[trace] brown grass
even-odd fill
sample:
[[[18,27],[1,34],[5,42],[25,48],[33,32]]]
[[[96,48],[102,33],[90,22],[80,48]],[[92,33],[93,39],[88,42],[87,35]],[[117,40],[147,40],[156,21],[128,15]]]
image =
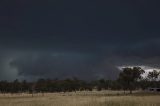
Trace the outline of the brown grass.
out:
[[[116,91],[102,91],[100,92],[94,91],[92,92],[81,92],[73,93],[75,92],[69,93],[49,93],[44,95],[44,96],[41,94],[34,94],[34,97],[31,96],[33,95],[27,94],[12,94],[14,95],[8,94],[4,94],[6,95],[0,94],[0,106],[160,106],[160,95],[145,95],[141,96],[141,94],[135,95],[120,95],[124,92]]]

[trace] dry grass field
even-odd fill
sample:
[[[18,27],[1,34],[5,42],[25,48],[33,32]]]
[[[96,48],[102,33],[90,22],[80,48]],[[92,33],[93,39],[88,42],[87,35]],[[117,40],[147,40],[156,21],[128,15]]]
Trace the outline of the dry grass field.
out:
[[[139,94],[127,95],[123,95],[122,96],[123,92],[117,91],[94,91],[90,92],[80,92],[74,93],[76,92],[68,93],[50,93],[42,95],[43,94],[34,94],[33,98],[31,94],[4,94],[0,94],[0,106],[160,106],[160,95],[150,94]]]

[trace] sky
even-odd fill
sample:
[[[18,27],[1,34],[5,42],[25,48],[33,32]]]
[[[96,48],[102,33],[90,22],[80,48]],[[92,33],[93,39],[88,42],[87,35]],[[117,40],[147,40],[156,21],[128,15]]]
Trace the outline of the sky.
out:
[[[1,0],[0,3],[0,80],[10,80],[19,79],[34,80],[40,78],[60,78],[77,77],[81,79],[89,80],[102,78],[109,79],[116,79],[120,71],[118,67],[125,66],[141,66],[150,67],[158,69],[160,68],[160,16],[159,12],[160,10],[160,0]]]

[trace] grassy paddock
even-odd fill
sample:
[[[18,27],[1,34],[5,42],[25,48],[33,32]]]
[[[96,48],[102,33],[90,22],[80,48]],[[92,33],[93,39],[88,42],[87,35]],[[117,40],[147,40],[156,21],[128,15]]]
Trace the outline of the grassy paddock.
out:
[[[94,91],[90,92],[83,92],[59,93],[48,93],[43,95],[41,94],[34,94],[33,98],[31,94],[0,94],[0,106],[160,106],[160,96],[159,94],[143,93],[136,92],[132,95],[125,95],[124,96],[123,91]]]

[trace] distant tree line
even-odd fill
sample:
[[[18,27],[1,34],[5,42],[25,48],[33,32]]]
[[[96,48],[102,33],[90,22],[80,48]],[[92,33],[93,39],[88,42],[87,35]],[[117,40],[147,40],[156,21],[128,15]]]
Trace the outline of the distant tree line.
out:
[[[25,80],[21,81],[17,80],[17,79],[12,82],[4,81],[0,81],[0,92],[3,93],[44,93],[51,92],[49,93],[58,92],[71,92],[82,91],[86,91],[99,90],[97,91],[104,90],[125,90],[123,91],[129,90],[131,94],[133,90],[140,89],[146,89],[150,87],[159,87],[160,89],[160,82],[159,78],[160,74],[158,71],[154,70],[151,72],[149,72],[147,77],[143,78],[142,75],[145,71],[139,67],[135,67],[131,68],[125,68],[121,71],[117,80],[109,80],[101,79],[93,81],[86,81],[80,80],[77,78],[70,78],[63,80],[53,79],[55,80],[49,79],[38,79],[37,81],[33,82],[28,82]]]

